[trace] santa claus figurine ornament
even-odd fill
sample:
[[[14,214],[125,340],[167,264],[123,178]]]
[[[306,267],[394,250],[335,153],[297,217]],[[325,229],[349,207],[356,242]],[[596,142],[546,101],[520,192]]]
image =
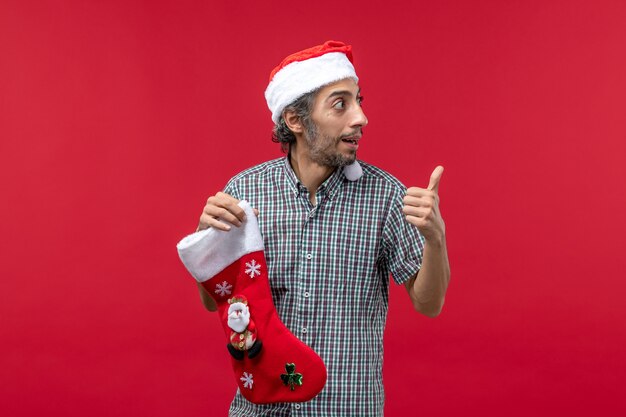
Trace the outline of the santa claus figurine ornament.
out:
[[[263,343],[257,339],[256,325],[250,318],[250,314],[246,297],[241,294],[229,299],[228,317],[227,322],[228,326],[232,331],[230,337],[230,344],[227,346],[231,355],[237,360],[241,360],[245,357],[243,352],[248,351],[248,357],[253,359],[260,351]]]
[[[229,232],[210,228],[197,232],[182,239],[177,246],[180,258],[190,273],[216,301],[218,312],[227,338],[225,358],[230,357],[236,381],[243,396],[249,401],[259,404],[279,402],[302,402],[310,400],[322,390],[326,382],[327,373],[324,363],[316,353],[291,333],[279,319],[271,296],[264,253],[263,241],[254,212],[249,203],[241,201],[239,205],[246,211],[246,219],[240,227],[233,227]]]

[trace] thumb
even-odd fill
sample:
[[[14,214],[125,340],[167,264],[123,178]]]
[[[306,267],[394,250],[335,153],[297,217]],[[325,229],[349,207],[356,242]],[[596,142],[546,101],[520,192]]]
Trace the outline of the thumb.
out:
[[[428,190],[432,190],[433,191],[438,192],[439,183],[443,173],[444,169],[442,166],[437,166],[432,173],[430,177],[429,185],[428,186]]]

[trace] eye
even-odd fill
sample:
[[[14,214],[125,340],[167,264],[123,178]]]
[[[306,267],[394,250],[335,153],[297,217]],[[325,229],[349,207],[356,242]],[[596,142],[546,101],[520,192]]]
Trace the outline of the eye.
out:
[[[343,98],[338,100],[331,106],[335,109],[341,110],[344,109],[345,105]]]
[[[359,105],[360,106],[362,105],[364,98],[362,95],[358,95],[360,96],[357,96],[357,102]]]

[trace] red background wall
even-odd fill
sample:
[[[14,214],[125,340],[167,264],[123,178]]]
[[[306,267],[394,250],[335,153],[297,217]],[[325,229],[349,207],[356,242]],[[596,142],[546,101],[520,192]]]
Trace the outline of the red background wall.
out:
[[[391,172],[408,185],[425,186],[436,163],[447,167],[439,189],[447,228],[453,278],[443,315],[433,320],[413,314],[404,289],[393,286],[387,333],[385,375],[388,415],[484,416],[623,415],[626,332],[624,230],[626,159],[626,4],[622,1],[492,1],[317,2],[189,1],[3,1],[0,5],[0,250],[0,410],[6,416],[120,416],[225,415],[235,386],[223,346],[223,334],[217,319],[202,309],[194,284],[177,259],[175,242],[194,229],[205,200],[242,168],[281,155],[270,139],[271,120],[262,97],[269,72],[287,53],[334,38],[352,43],[370,122],[358,156]]]

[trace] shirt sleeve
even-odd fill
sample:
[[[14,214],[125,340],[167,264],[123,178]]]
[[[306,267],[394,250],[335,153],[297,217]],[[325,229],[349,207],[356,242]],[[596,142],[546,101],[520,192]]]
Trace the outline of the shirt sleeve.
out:
[[[398,285],[406,282],[420,270],[423,256],[424,240],[423,236],[419,233],[418,229],[406,221],[404,213],[402,211],[402,197],[404,193],[400,192],[395,192],[392,196],[391,206],[386,221],[383,233],[383,238],[388,266],[394,280]]]
[[[229,180],[225,187],[224,188],[223,192],[230,195],[235,198],[241,201],[241,197],[236,185],[236,181],[233,177],[233,179]]]

